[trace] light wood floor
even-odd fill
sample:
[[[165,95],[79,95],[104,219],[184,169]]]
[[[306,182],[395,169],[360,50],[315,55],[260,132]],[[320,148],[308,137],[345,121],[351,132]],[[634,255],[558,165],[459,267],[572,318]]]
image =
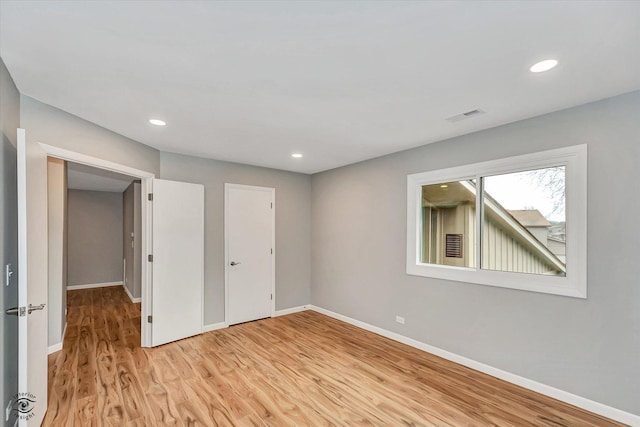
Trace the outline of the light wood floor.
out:
[[[524,426],[606,426],[619,424],[327,317],[310,311],[235,326],[151,349],[140,349],[140,306],[130,302],[122,287],[68,291],[68,323],[63,350],[49,356],[49,406],[44,425],[71,426],[112,425],[117,426],[214,425],[265,426],[343,425]]]

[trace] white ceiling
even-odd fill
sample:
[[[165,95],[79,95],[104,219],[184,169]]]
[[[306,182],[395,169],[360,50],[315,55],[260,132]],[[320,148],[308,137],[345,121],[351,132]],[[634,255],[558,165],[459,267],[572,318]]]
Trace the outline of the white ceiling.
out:
[[[21,92],[129,137],[162,150],[308,173],[316,172],[634,90],[640,89],[640,2],[591,1],[447,2],[237,2],[5,1],[0,2],[0,53]],[[548,73],[532,74],[527,70],[533,63],[546,58],[558,58],[560,65]],[[477,108],[487,113],[451,124],[445,118]],[[153,116],[167,121],[167,127],[154,127],[146,121]],[[303,152],[303,159],[291,159],[291,152]]]
[[[135,178],[113,172],[92,167],[71,162],[67,162],[67,185],[68,189],[94,191],[123,192]]]

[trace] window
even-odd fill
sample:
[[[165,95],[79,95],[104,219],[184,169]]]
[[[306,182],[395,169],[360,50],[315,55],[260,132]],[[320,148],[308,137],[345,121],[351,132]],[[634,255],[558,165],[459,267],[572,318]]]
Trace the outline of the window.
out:
[[[447,169],[408,175],[407,273],[416,275],[570,296],[586,298],[586,145],[582,145]]]

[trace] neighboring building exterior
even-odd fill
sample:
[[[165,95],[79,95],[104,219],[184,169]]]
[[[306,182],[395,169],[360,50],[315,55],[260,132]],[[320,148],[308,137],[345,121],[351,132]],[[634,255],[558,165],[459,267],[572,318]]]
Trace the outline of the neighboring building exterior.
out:
[[[562,262],[566,264],[566,244],[565,240],[563,240],[553,237],[549,236],[547,239],[547,245],[551,252],[555,254]]]
[[[488,195],[484,197],[485,220],[482,247],[483,259],[482,268],[495,270],[550,275],[566,275],[564,241],[556,238],[549,239],[548,230],[552,224],[536,210],[508,211]],[[448,183],[423,186],[423,236],[422,258],[424,263],[476,268],[475,238],[476,230],[476,216],[475,211],[476,187],[474,181],[460,181]]]
[[[546,245],[546,241],[548,237],[548,230],[551,224],[537,209],[530,209],[526,210],[507,210],[513,217],[542,243]]]
[[[555,255],[564,263],[566,263],[565,222],[555,223],[551,223],[536,209],[529,210],[509,210],[508,212],[523,226],[541,242],[547,246],[551,252]]]

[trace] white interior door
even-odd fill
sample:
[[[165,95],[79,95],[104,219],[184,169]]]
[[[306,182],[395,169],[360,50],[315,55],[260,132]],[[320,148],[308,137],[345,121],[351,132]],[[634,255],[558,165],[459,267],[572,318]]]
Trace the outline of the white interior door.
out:
[[[153,247],[152,278],[152,347],[181,339],[201,333],[203,325],[204,241],[204,189],[203,185],[155,179],[153,183],[153,209],[152,232]]]
[[[48,317],[46,305],[47,299],[48,244],[47,231],[47,157],[45,151],[35,142],[26,143],[25,129],[18,129],[17,149],[18,163],[18,302],[19,329],[18,358],[18,385],[19,395],[16,404],[20,426],[40,426],[47,408],[47,345]]]
[[[275,189],[231,184],[225,184],[225,236],[226,248],[225,252],[226,300],[226,322],[231,325],[272,316],[274,309],[274,278],[275,208]]]

